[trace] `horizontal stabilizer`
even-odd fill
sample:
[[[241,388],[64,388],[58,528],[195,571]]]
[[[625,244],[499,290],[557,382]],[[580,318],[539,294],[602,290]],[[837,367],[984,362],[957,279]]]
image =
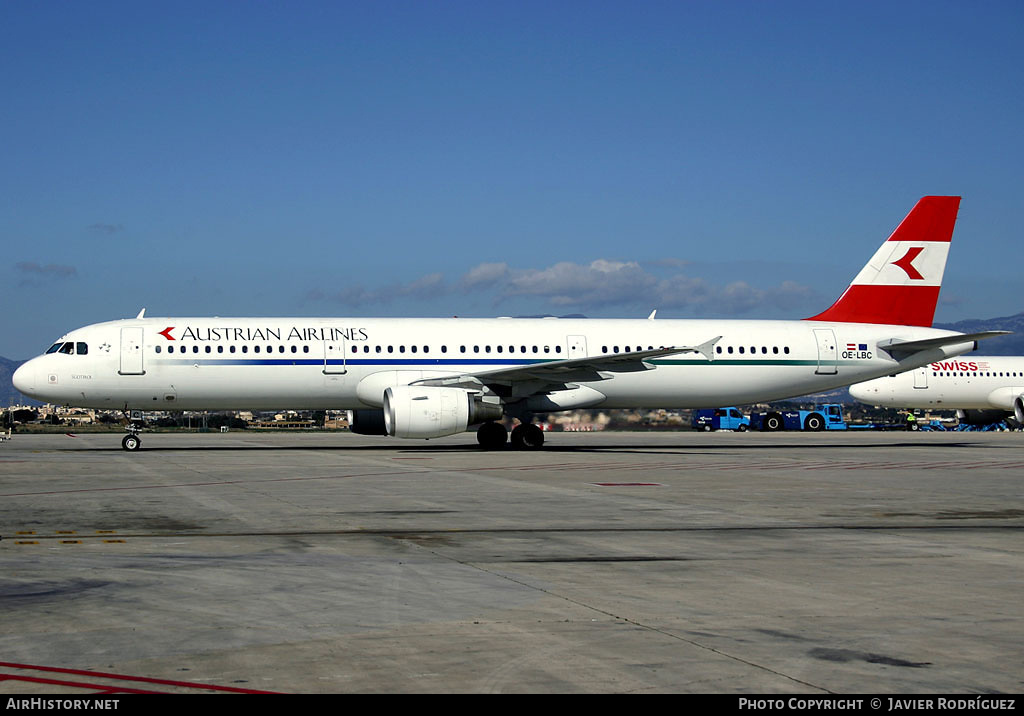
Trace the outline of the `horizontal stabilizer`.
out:
[[[961,344],[1009,334],[1012,331],[987,331],[971,334],[958,334],[914,341],[902,341],[895,339],[878,343],[878,348],[892,355],[896,354],[907,355],[929,349]]]

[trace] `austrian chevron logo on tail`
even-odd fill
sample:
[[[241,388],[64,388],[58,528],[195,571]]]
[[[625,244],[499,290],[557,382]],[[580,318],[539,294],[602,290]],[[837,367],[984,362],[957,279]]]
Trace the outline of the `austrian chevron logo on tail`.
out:
[[[897,266],[905,271],[910,279],[915,280],[923,280],[924,276],[913,266],[913,262],[924,250],[924,248],[915,246],[909,248],[904,256],[891,264]]]

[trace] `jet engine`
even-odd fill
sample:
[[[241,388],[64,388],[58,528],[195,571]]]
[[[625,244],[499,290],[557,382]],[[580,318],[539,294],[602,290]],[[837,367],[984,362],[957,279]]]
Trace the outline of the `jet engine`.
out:
[[[1024,423],[1024,395],[1018,395],[1013,402],[1013,410],[1015,419],[1020,423]]]
[[[957,411],[957,416],[961,422],[970,425],[985,425],[998,422],[1007,417],[1007,411],[998,409],[985,410],[975,409],[963,409]]]
[[[485,402],[479,394],[459,388],[403,385],[388,387],[384,394],[383,413],[387,434],[403,438],[418,438],[425,439],[450,435],[465,431],[473,424],[502,418],[501,404]]]

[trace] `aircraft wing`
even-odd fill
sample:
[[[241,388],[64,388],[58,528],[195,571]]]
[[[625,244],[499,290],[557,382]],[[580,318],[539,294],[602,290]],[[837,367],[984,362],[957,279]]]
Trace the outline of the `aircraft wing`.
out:
[[[959,334],[913,341],[903,341],[896,339],[878,342],[878,348],[888,353],[894,357],[910,355],[919,351],[946,346],[978,341],[983,339],[995,337],[1012,333],[1011,331],[986,331],[972,334]]]
[[[647,361],[661,357],[685,353],[699,353],[711,362],[714,358],[714,346],[722,337],[718,336],[698,346],[685,346],[665,347],[648,350],[560,360],[467,373],[455,376],[424,379],[412,384],[417,385],[460,387],[468,389],[479,389],[486,386],[498,394],[508,397],[522,397],[554,389],[561,389],[574,382],[590,382],[610,379],[617,373],[644,371],[656,368]]]

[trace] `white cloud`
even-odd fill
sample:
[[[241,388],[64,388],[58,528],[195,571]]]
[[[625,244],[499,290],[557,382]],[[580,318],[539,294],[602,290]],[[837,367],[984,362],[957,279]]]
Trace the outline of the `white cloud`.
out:
[[[518,310],[536,310],[538,301],[549,309],[561,311],[573,309],[583,313],[614,308],[647,310],[652,307],[682,311],[695,315],[753,315],[798,310],[808,304],[814,293],[807,287],[792,281],[785,281],[772,288],[757,288],[744,281],[716,284],[700,277],[690,276],[680,272],[686,263],[676,259],[641,263],[601,258],[587,263],[559,262],[546,267],[516,269],[503,262],[482,263],[471,268],[451,286],[438,271],[406,283],[370,288],[355,283],[335,291],[313,290],[306,295],[310,300],[336,302],[353,307],[386,304],[405,298],[431,300],[459,294],[485,298],[494,306],[519,304]]]

